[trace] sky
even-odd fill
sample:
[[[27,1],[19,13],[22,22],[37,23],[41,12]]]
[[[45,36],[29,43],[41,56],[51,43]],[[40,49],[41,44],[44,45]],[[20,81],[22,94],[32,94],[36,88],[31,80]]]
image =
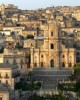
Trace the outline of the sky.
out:
[[[31,10],[40,8],[44,8],[54,6],[80,6],[80,0],[0,0],[0,5],[3,4],[13,4],[17,6],[21,9],[26,10]]]

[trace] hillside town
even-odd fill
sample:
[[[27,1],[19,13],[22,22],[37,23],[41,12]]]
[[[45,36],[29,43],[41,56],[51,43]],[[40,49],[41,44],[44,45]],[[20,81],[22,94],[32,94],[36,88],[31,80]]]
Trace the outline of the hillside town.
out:
[[[16,6],[12,4],[8,4],[6,5],[2,4],[1,6],[0,4],[0,100],[80,100],[80,6],[62,6],[50,7],[33,10],[22,10],[20,9]],[[37,98],[39,99],[30,99],[30,97],[33,98],[33,96]],[[49,99],[51,98],[55,98],[56,95],[56,99]],[[64,99],[59,99],[59,97],[63,98]],[[49,96],[53,96],[51,97],[48,99]]]

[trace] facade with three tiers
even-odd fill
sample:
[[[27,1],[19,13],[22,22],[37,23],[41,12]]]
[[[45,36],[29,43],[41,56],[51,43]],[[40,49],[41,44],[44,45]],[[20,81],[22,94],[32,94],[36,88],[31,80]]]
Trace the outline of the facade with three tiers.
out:
[[[72,68],[76,61],[75,56],[75,48],[73,48],[73,39],[70,40],[69,38],[69,41],[66,35],[66,39],[63,35],[62,37],[62,33],[61,29],[60,29],[55,21],[54,21],[52,22],[51,22],[46,25],[41,26],[41,27],[44,31],[43,40],[43,45],[40,46],[35,48],[33,47],[32,46],[31,53],[31,65],[32,69],[34,67],[43,67],[48,68],[52,67],[57,68]],[[71,46],[69,42],[70,41],[72,42]],[[65,44],[62,42],[66,42]]]

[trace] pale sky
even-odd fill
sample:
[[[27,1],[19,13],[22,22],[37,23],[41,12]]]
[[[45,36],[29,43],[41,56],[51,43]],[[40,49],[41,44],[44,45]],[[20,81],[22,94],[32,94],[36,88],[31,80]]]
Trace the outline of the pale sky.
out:
[[[43,8],[53,6],[80,6],[80,0],[0,0],[0,4],[13,4],[17,6],[19,6],[20,9],[26,9],[24,10],[28,9],[32,9]]]

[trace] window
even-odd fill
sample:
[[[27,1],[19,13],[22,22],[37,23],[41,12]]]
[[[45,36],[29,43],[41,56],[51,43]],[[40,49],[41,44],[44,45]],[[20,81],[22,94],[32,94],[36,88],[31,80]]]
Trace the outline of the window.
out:
[[[34,63],[34,67],[37,67],[37,63]]]
[[[6,74],[6,78],[8,75],[9,74]]]
[[[21,64],[21,68],[22,70],[22,66]]]
[[[1,73],[0,74],[0,78],[2,78]]]
[[[31,48],[33,46],[32,42],[31,44]]]
[[[2,100],[2,97],[0,97],[0,100]]]
[[[79,57],[77,57],[77,60],[79,60]]]
[[[66,56],[63,55],[62,57],[64,58]]]
[[[69,66],[70,67],[72,67],[72,63],[70,61]]]
[[[53,36],[53,31],[51,31],[51,36]]]
[[[50,67],[54,67],[54,60],[52,58],[50,62]]]
[[[80,60],[79,55],[76,59],[76,63],[80,63]]]
[[[41,63],[41,67],[44,67],[44,65],[42,61]]]
[[[6,84],[8,84],[8,80],[6,80]]]
[[[65,67],[65,63],[63,61],[62,66],[63,67]]]
[[[41,55],[41,58],[43,58],[43,55]]]
[[[35,31],[34,34],[35,35],[36,35]]]
[[[6,72],[5,78],[9,78],[8,74]]]
[[[77,52],[77,55],[79,55],[79,52]]]
[[[51,43],[51,47],[49,48],[54,49],[54,45]]]

